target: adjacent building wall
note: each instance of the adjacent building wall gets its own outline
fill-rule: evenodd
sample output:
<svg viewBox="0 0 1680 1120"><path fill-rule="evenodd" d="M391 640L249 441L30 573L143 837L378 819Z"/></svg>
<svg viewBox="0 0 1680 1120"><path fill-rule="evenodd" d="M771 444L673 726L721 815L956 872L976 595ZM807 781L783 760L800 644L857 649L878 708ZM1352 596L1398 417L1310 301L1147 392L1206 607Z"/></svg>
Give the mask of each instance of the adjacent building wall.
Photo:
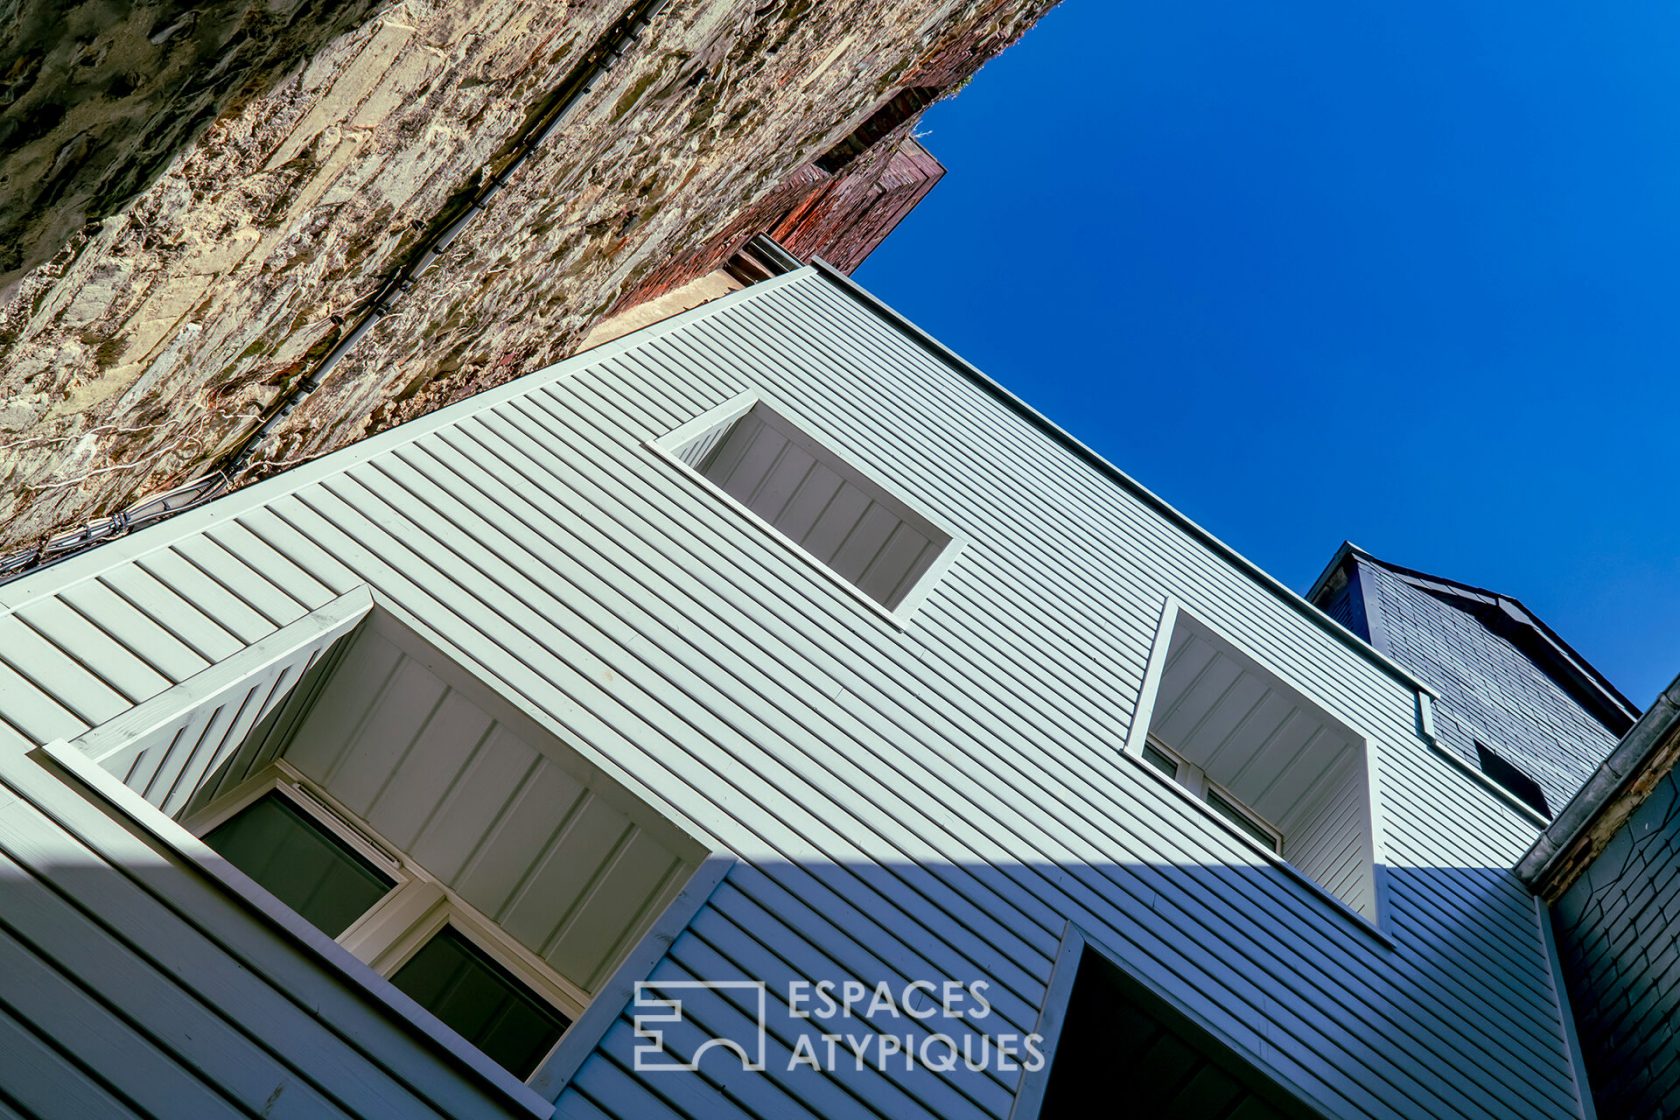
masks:
<svg viewBox="0 0 1680 1120"><path fill-rule="evenodd" d="M566 0L406 0L366 3L129 0L75 8L29 0L0 56L0 170L26 212L0 205L0 230L19 234L0 238L0 556L205 472L355 324L385 282L523 150L531 158L402 298L401 311L370 332L257 458L278 469L556 361L629 292L658 293L710 271L750 236L785 222L804 252L833 250L853 261L938 177L933 161L881 144L886 165L829 176L811 165L905 86L948 91L1023 32L1053 0L857 0L841 5L795 0ZM639 40L620 42L611 29L637 12L650 18ZM538 128L560 104L572 106L555 131L536 144ZM52 257L18 280L14 270Z"/></svg>
<svg viewBox="0 0 1680 1120"><path fill-rule="evenodd" d="M1601 1117L1663 1117L1680 1115L1680 894L1680 775L1670 770L1552 909L1556 936L1591 1083Z"/></svg>
<svg viewBox="0 0 1680 1120"><path fill-rule="evenodd" d="M1522 642L1521 628L1495 607L1425 589L1381 564L1350 556L1350 579L1329 581L1316 599L1327 612L1418 675L1437 692L1436 729L1439 744L1476 770L1480 767L1474 741L1480 740L1540 783L1553 813L1562 807L1611 750L1632 720L1631 715L1612 728Z"/></svg>

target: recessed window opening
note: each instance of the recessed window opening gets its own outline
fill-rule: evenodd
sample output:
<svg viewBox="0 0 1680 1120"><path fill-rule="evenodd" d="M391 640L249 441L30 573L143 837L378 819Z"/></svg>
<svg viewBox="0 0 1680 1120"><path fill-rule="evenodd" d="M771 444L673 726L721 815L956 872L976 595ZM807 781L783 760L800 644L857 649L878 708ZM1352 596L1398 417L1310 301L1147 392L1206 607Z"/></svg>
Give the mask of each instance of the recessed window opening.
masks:
<svg viewBox="0 0 1680 1120"><path fill-rule="evenodd" d="M1045 1092L1036 1120L1071 1120L1096 1115L1091 1102L1112 1098L1117 1087L1123 1087L1127 1106L1114 1114L1165 1120L1204 1120L1211 1117L1248 1120L1308 1120L1320 1114L1274 1081L1251 1062L1092 947L1081 954L1048 1071Z"/></svg>
<svg viewBox="0 0 1680 1120"><path fill-rule="evenodd" d="M1552 816L1542 788L1534 779L1477 739L1474 743L1482 772L1514 797L1548 820Z"/></svg>
<svg viewBox="0 0 1680 1120"><path fill-rule="evenodd" d="M541 1079L544 1057L665 914L707 855L703 844L604 774L501 691L383 607L366 591L343 597L207 670L212 682L194 697L170 690L142 704L128 724L149 729L137 737L119 730L70 744L147 800L157 834L296 932L301 918L412 998L386 993L397 1013L413 1015L464 1050L469 1043L520 1076ZM219 713L255 713L247 724Z"/></svg>
<svg viewBox="0 0 1680 1120"><path fill-rule="evenodd" d="M1170 609L1152 661L1151 677L1158 680L1146 730L1130 747L1140 763L1173 780L1223 824L1265 848L1369 920L1376 921L1378 908L1375 825L1365 740L1296 687L1177 606Z"/></svg>
<svg viewBox="0 0 1680 1120"><path fill-rule="evenodd" d="M751 511L792 543L888 611L904 604L953 541L947 533L772 408L759 401L671 449L672 454Z"/></svg>
<svg viewBox="0 0 1680 1120"><path fill-rule="evenodd" d="M222 857L391 981L396 987L493 1060L521 1079L528 1078L558 1042L580 1008L557 998L559 985L541 965L500 939L466 932L490 928L483 918L420 869L400 861L386 868L361 828L291 770L281 767L206 809L196 820L204 842Z"/></svg>
<svg viewBox="0 0 1680 1120"><path fill-rule="evenodd" d="M1240 832L1276 854L1283 852L1283 838L1281 832L1208 777L1206 771L1180 758L1158 741L1146 741L1143 750L1144 759L1205 802L1215 813Z"/></svg>

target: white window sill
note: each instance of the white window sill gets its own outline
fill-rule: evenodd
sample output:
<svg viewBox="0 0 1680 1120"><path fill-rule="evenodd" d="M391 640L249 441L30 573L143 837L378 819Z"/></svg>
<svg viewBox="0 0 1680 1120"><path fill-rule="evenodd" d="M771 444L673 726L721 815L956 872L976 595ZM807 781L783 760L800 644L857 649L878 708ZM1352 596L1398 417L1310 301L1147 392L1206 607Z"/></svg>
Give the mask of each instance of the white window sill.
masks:
<svg viewBox="0 0 1680 1120"><path fill-rule="evenodd" d="M1340 898L1278 854L1248 835L1189 790L1141 757L1128 751L1124 755L1152 779L1173 793L1177 797L1272 866L1281 870L1354 923L1356 927L1390 950L1399 947L1378 922L1359 913ZM1381 875L1382 869L1379 865L1373 869L1373 875Z"/></svg>

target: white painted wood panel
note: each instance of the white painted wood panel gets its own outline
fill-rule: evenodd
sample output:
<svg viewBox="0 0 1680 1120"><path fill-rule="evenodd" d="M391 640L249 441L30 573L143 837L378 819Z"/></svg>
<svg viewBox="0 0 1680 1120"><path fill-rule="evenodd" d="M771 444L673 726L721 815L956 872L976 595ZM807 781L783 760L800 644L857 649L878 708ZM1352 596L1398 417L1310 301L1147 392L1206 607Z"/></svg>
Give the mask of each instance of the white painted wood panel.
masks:
<svg viewBox="0 0 1680 1120"><path fill-rule="evenodd" d="M160 675L193 657L218 661L278 624L287 598L308 609L363 580L580 758L707 841L745 857L705 930L660 967L838 973L868 979L991 979L1001 1024L1027 1030L1035 1022L1065 921L1073 919L1125 955L1125 965L1270 1061L1340 1116L1570 1116L1576 1107L1544 954L1526 894L1506 870L1529 839L1521 822L1417 739L1415 691L1133 484L1110 477L831 281L809 272L767 283L298 469L0 591L0 611L64 593L99 629L108 608ZM1389 868L1390 945L1121 758L1165 596L1169 594L1372 744ZM766 394L814 439L906 495L969 543L909 624L895 629L646 445L748 390ZM387 817L436 873L473 877L476 841L498 828L545 763L528 741L464 728L439 757L457 776L432 802L392 779L382 794L412 807ZM1005 1117L1013 1080L981 1073L934 1080L892 1069L812 1084L782 1076L746 1084L727 1102L739 1115L834 1115L844 1101L890 1116ZM639 1081L628 1062L634 1039L624 1021L581 1066L561 1104L563 1114L714 1117L726 1107L709 1083ZM0 718L22 735L77 723L64 680L9 680L0 665ZM175 555L202 532L269 585L242 581L217 554ZM1208 727L1268 716L1209 707ZM518 885L487 875L503 905L518 906ZM171 653L149 655L148 625L168 632ZM246 559L230 524L261 542ZM1445 1077L1471 1057L1477 1077ZM565 919L529 911L531 929ZM377 802L382 776L357 787ZM84 591L95 580L122 604Z"/></svg>
<svg viewBox="0 0 1680 1120"><path fill-rule="evenodd" d="M593 992L677 891L698 862L691 845L644 812L626 811L623 800L567 767L554 748L534 746L529 736L486 710L470 690L403 645L400 630L387 622L371 626L351 643L275 752L584 992Z"/></svg>
<svg viewBox="0 0 1680 1120"><path fill-rule="evenodd" d="M1367 782L1363 762L1349 754L1324 773L1325 785L1321 796L1293 816L1285 836L1284 856L1305 874L1319 882L1367 919L1376 920L1375 880L1367 814Z"/></svg>
<svg viewBox="0 0 1680 1120"><path fill-rule="evenodd" d="M357 626L372 605L366 591L337 598L318 610L258 640L235 655L138 704L72 740L73 745L169 816L180 816L206 783L213 783L261 722L284 703L314 664Z"/></svg>

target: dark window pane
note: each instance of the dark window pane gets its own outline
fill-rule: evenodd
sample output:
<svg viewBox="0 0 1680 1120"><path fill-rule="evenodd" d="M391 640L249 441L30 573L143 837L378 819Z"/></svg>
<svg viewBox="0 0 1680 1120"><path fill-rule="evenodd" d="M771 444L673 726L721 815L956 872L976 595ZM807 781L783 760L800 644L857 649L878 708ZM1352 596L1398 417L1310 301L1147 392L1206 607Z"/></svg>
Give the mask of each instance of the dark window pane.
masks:
<svg viewBox="0 0 1680 1120"><path fill-rule="evenodd" d="M1270 850L1277 851L1277 841L1273 834L1260 826L1246 813L1210 787L1207 793L1207 803L1223 817Z"/></svg>
<svg viewBox="0 0 1680 1120"><path fill-rule="evenodd" d="M1146 742L1142 751L1143 758L1170 777L1176 777L1178 762L1170 756Z"/></svg>
<svg viewBox="0 0 1680 1120"><path fill-rule="evenodd" d="M1479 741L1474 742L1481 768L1486 775L1545 818L1550 819L1551 815L1543 790L1537 782L1513 764L1496 753Z"/></svg>
<svg viewBox="0 0 1680 1120"><path fill-rule="evenodd" d="M520 1079L528 1078L571 1022L545 1002L460 933L447 925L390 977L394 985Z"/></svg>
<svg viewBox="0 0 1680 1120"><path fill-rule="evenodd" d="M389 891L395 882L279 794L270 792L209 832L203 839L213 849L329 936L336 938Z"/></svg>

